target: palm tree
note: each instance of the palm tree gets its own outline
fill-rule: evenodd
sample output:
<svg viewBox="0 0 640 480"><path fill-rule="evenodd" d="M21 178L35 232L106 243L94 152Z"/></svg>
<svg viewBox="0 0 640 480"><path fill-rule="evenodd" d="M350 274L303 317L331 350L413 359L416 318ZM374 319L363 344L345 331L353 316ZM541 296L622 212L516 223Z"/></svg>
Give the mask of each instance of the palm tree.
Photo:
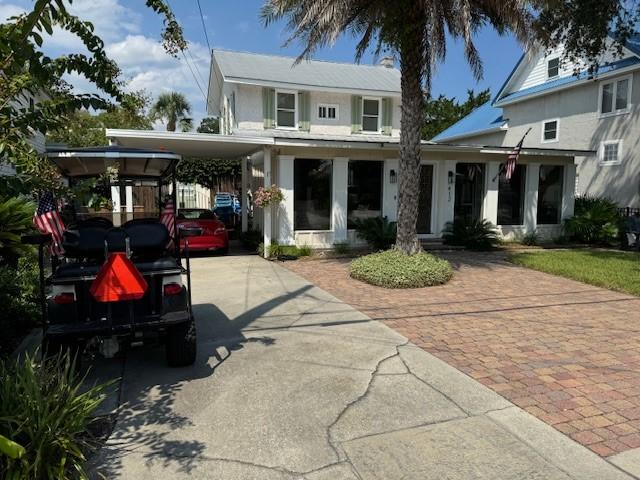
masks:
<svg viewBox="0 0 640 480"><path fill-rule="evenodd" d="M415 253L421 250L416 231L418 209L421 148L421 131L423 119L424 97L429 93L434 66L445 59L448 35L454 39L462 39L465 49L465 55L476 79L482 78L482 64L472 38L473 34L485 24L490 24L501 34L511 31L525 47L532 37L532 16L526 0L265 0L261 14L265 26L285 18L291 35L287 42L301 41L304 48L297 61L311 57L318 48L333 44L345 32L357 37L356 60L360 60L368 47L374 46L376 56L383 52L392 54L399 58L401 74L401 121L397 236L396 247L407 254Z"/></svg>
<svg viewBox="0 0 640 480"><path fill-rule="evenodd" d="M167 131L175 131L178 123L183 131L189 131L192 127L192 119L188 117L191 113L191 106L184 94L177 92L168 92L160 95L152 106L149 115L150 119L154 121L159 120L166 122L166 127Z"/></svg>

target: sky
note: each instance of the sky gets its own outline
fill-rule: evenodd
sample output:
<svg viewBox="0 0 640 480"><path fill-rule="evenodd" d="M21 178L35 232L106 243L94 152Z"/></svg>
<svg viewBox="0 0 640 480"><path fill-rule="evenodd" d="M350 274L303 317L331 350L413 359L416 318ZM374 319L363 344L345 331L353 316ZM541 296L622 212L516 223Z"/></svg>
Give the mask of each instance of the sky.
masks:
<svg viewBox="0 0 640 480"><path fill-rule="evenodd" d="M258 15L264 0L200 0L208 42L196 0L167 0L183 28L189 47L186 55L175 58L165 53L160 43L162 19L146 7L144 0L74 0L69 11L93 23L97 34L104 40L107 53L121 68L129 90L145 90L152 99L161 93L174 90L184 93L192 104L195 126L206 113L206 94L210 61L209 47L263 53L296 56L302 48L298 43L283 48L288 32L282 23L264 27ZM465 61L460 43L449 42L446 60L438 67L433 80L432 94L464 98L468 89L480 90L486 88L496 93L523 52L511 36L500 37L488 26L476 34L475 41L484 65L484 78L477 83ZM356 40L344 36L334 45L318 51L314 58L331 61L353 62ZM79 40L66 32L55 31L53 36L45 39L44 48L47 54L56 55L83 50ZM0 0L0 21L31 8L33 0ZM84 78L73 76L67 79L78 92L95 91ZM370 51L361 62L366 64L374 62Z"/></svg>

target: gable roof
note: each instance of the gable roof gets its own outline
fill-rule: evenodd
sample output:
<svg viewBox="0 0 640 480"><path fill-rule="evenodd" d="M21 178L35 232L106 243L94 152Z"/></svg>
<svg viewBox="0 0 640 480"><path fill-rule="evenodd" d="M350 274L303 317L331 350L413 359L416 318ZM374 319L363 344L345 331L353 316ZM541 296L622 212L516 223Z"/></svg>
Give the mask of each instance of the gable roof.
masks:
<svg viewBox="0 0 640 480"><path fill-rule="evenodd" d="M506 122L503 118L502 109L493 106L491 100L474 110L466 116L442 132L435 136L432 140L436 142L441 142L445 140L453 140L457 138L471 136L500 130L505 126Z"/></svg>
<svg viewBox="0 0 640 480"><path fill-rule="evenodd" d="M300 88L312 90L337 91L348 91L400 97L400 73L398 69L377 65L362 65L313 60L303 61L296 65L294 57L279 56L213 49L213 58L224 80L233 83L242 83L287 88Z"/></svg>

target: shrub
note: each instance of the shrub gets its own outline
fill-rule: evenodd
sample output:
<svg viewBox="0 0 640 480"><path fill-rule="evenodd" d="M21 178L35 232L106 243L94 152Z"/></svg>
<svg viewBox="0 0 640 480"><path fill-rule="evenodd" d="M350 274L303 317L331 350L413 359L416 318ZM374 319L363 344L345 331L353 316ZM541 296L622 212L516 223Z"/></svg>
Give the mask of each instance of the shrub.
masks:
<svg viewBox="0 0 640 480"><path fill-rule="evenodd" d="M268 258L293 257L297 258L311 255L312 251L311 247L304 245L300 247L289 245L281 245L276 242L272 242L269 248L269 254ZM264 244L260 242L258 249L258 253L262 256L264 256Z"/></svg>
<svg viewBox="0 0 640 480"><path fill-rule="evenodd" d="M568 235L573 240L590 244L611 244L618 238L619 234L620 216L617 205L608 199L595 197L583 196L575 199L574 216L565 221L565 228Z"/></svg>
<svg viewBox="0 0 640 480"><path fill-rule="evenodd" d="M33 231L33 226L32 219L35 209L34 204L18 197L10 197L12 198L0 199L0 264L4 263L8 264L15 265L19 257L34 251L33 246L22 244L21 240L21 236Z"/></svg>
<svg viewBox="0 0 640 480"><path fill-rule="evenodd" d="M352 261L350 267L350 273L351 277L373 285L389 288L416 288L444 284L452 277L453 273L449 262L424 252L408 255L397 250L387 250L358 258Z"/></svg>
<svg viewBox="0 0 640 480"><path fill-rule="evenodd" d="M373 248L377 250L385 250L391 247L396 242L397 226L396 222L389 222L387 217L373 217L375 218L359 219L355 220L355 228L357 236L365 241Z"/></svg>
<svg viewBox="0 0 640 480"><path fill-rule="evenodd" d="M260 231L256 230L249 230L240 234L240 240L244 248L255 251L258 247L262 241L263 235Z"/></svg>
<svg viewBox="0 0 640 480"><path fill-rule="evenodd" d="M529 246L533 246L538 244L538 240L537 231L533 231L528 233L523 236L522 240L522 244L525 245Z"/></svg>
<svg viewBox="0 0 640 480"><path fill-rule="evenodd" d="M350 243L346 242L336 242L338 243L334 243L334 249L335 253L340 254L346 254L350 253L351 249Z"/></svg>
<svg viewBox="0 0 640 480"><path fill-rule="evenodd" d="M86 431L92 422L91 416L103 400L106 383L81 392L83 381L74 371L70 359L65 356L58 356L40 364L28 356L15 362L0 362L0 434L25 448L25 452L19 459L13 459L8 456L0 456L0 478L32 479L58 479L87 478L84 468L85 456L94 445Z"/></svg>
<svg viewBox="0 0 640 480"><path fill-rule="evenodd" d="M489 250L495 247L500 241L499 237L494 225L490 222L484 219L478 220L470 220L466 218L447 223L443 232L443 239L445 244L455 246L462 246L471 250Z"/></svg>
<svg viewBox="0 0 640 480"><path fill-rule="evenodd" d="M302 245L302 246L296 248L300 257L309 256L312 254L312 250L310 246L306 245Z"/></svg>

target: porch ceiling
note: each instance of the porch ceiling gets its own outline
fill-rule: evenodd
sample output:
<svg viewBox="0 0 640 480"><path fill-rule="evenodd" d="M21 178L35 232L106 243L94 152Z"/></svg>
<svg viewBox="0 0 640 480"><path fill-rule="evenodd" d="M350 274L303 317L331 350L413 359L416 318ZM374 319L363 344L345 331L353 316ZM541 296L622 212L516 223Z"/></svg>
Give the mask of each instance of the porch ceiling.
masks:
<svg viewBox="0 0 640 480"><path fill-rule="evenodd" d="M147 131L115 129L106 129L106 135L110 142L125 147L166 150L184 156L208 157L230 159L235 159L247 156L259 150L264 146L273 144L273 138L263 138L221 135L216 135L201 133L168 132L151 130Z"/></svg>

